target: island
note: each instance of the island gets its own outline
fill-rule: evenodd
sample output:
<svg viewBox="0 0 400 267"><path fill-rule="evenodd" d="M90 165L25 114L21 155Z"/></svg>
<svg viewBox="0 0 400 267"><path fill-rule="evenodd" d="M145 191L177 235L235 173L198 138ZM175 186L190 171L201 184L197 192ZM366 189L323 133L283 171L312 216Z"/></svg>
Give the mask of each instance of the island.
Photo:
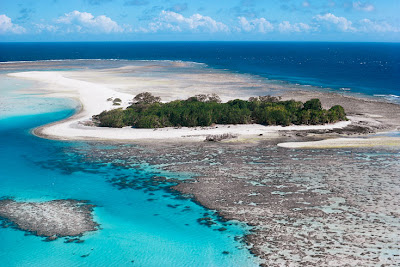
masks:
<svg viewBox="0 0 400 267"><path fill-rule="evenodd" d="M322 266L330 265L371 266L399 262L399 241L393 233L399 232L399 202L397 198L400 186L398 176L400 138L374 134L398 129L400 122L400 105L362 96L313 90L308 90L304 87L282 88L281 84L257 83L254 78L206 68L194 68L186 62L130 62L100 70L88 67L79 71L57 69L57 62L39 62L27 70L27 64L23 65L24 71L10 73L9 76L36 82L46 91L33 91L49 97L67 97L79 100L75 116L37 128L33 132L40 137L62 140L93 140L101 146L90 146L90 150L81 152L87 162L118 162L118 167L130 169L140 161L170 173L196 174L171 186L170 190L192 199L210 210L215 210L222 219L245 222L251 229L244 241L255 255L265 261L265 266L281 266L286 264ZM141 190L127 177L115 180L123 189ZM204 142L218 140L215 135L231 137L218 142ZM110 143L114 144L105 153L101 145ZM20 63L9 63L8 67L18 69ZM37 71L38 65L49 71Z"/></svg>
<svg viewBox="0 0 400 267"><path fill-rule="evenodd" d="M8 68L17 69L23 66L26 71L9 73L8 76L37 82L41 87L33 92L48 97L76 98L78 104L76 114L64 120L33 129L34 134L48 139L69 140L103 140L133 142L202 142L210 136L236 136L235 140L239 142L256 142L272 138L281 139L289 134L306 138L285 139L277 146L299 148L370 147L375 145L390 146L399 142L398 137L374 136L359 139L359 135L397 130L399 123L399 105L365 97L306 89L307 87L291 88L272 83L257 82L254 78L235 74L221 70L210 70L188 62L113 62L113 68L95 70L89 66L95 63L90 60L84 63L90 67L77 70L58 69L58 62L14 63L7 64ZM347 120L339 120L333 123L314 122L305 116L299 120L291 118L275 121L259 120L259 123L246 113L236 116L241 109L236 108L261 92L274 97L283 97L279 100L288 104L300 102L303 104L312 99L319 99L323 109L328 110L339 104L345 111ZM216 105L201 97L218 93L222 101L221 107L233 104L230 121L239 124L226 124L222 121L217 121L206 114L201 115L202 122L181 122L161 121L150 114L141 112L141 120L135 121L135 117L138 113L132 108L133 98L143 92L148 92L161 98L164 103L152 103L153 108L170 108L178 103L193 106L211 106ZM60 65L73 64L73 61L64 61ZM193 95L198 95L201 100L193 101ZM51 69L44 71L36 71L37 68ZM186 127L196 125L209 125L210 126ZM240 120L248 123L239 125ZM325 114L322 121L327 122ZM273 112L285 115L285 112ZM109 121L115 121L114 126Z"/></svg>
<svg viewBox="0 0 400 267"><path fill-rule="evenodd" d="M98 126L120 128L127 126L132 126L136 128L192 127L206 127L217 124L250 124L255 123L263 125L275 125L288 126L292 124L299 125L314 125L332 123L340 121L347 120L345 112L342 106L336 105L327 110L322 108L321 100L317 99L313 99L309 100L304 103L292 100L286 101L280 101L279 97L268 96L250 97L248 101L237 99L222 103L220 97L216 94L207 95L203 94L196 95L185 100L177 100L166 103L161 103L161 98L153 96L150 92L144 92L135 96L134 103L124 110L122 109L114 109L109 111L105 111L92 118Z"/></svg>

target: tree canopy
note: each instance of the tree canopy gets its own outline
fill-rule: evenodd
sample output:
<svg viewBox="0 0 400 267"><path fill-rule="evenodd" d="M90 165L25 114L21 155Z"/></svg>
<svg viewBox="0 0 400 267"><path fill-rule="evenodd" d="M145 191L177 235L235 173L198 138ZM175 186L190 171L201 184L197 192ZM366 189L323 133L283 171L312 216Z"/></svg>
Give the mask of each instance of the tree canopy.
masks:
<svg viewBox="0 0 400 267"><path fill-rule="evenodd" d="M338 105L334 106L328 110L323 109L319 99L312 99L304 103L292 100L286 101L281 101L279 97L268 96L252 97L248 101L237 99L222 103L219 97L215 94L209 95L198 95L191 97L186 100L177 100L166 103L161 103L159 97L155 97L151 94L147 92L136 95L133 104L124 110L120 109L105 111L93 117L100 127L117 127L132 126L138 128L186 127L205 126L209 126L213 124L245 124L256 123L266 125L278 125L287 126L291 124L325 124L347 119L343 107Z"/></svg>
<svg viewBox="0 0 400 267"><path fill-rule="evenodd" d="M133 102L139 104L149 104L158 103L162 100L161 99L160 97L156 97L151 94L152 93L146 92L142 92L144 93L140 93L134 97Z"/></svg>

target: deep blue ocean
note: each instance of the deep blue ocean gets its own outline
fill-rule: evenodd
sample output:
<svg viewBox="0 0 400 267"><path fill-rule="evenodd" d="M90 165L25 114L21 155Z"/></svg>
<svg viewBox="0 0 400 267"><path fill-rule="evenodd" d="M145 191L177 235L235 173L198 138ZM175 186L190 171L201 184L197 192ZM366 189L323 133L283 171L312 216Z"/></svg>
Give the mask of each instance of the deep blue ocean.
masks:
<svg viewBox="0 0 400 267"><path fill-rule="evenodd" d="M247 73L264 77L269 79L280 80L338 90L342 90L371 95L391 95L395 98L400 95L400 43L351 43L297 42L98 42L92 43L0 43L0 62L73 59L116 59L139 60L180 60L204 63L214 68L227 69L234 72Z"/></svg>
<svg viewBox="0 0 400 267"><path fill-rule="evenodd" d="M117 167L110 162L90 163L84 160L85 152L89 155L92 147L107 150L107 145L87 142L68 142L45 140L32 135L30 131L35 127L68 117L75 112L76 102L66 99L37 97L25 92L33 83L6 76L8 70L2 70L0 64L0 197L12 197L19 201L43 201L68 198L87 200L97 206L94 210L94 218L101 226L101 230L83 235L84 244L66 243L61 239L51 242L43 242L42 238L11 228L0 228L0 266L232 266L257 266L257 261L237 239L249 232L243 224L235 222L219 222L211 228L200 224L196 220L211 212L189 200L178 198L162 186L150 194L143 189L131 189L119 190L109 182L114 177L125 176L139 182L145 182L155 175L185 179L185 174L164 173L155 168L144 165L139 170ZM0 43L0 62L76 59L179 60L205 63L210 67L255 75L274 80L315 86L328 90L390 96L394 99L400 94L400 44L382 43L312 43L174 42L142 43ZM217 231L221 227L227 227L226 231Z"/></svg>

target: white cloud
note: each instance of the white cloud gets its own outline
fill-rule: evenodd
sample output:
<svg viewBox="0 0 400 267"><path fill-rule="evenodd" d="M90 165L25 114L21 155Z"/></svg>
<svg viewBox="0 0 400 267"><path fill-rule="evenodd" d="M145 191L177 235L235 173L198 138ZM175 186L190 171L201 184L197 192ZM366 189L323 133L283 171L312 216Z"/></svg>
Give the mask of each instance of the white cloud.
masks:
<svg viewBox="0 0 400 267"><path fill-rule="evenodd" d="M284 22L279 23L278 27L280 32L300 32L309 31L313 28L309 25L304 23L297 23L291 24L291 23L287 21L282 21Z"/></svg>
<svg viewBox="0 0 400 267"><path fill-rule="evenodd" d="M51 32L55 32L60 28L58 27L53 25L45 24L37 23L39 24L34 24L34 26L35 26L38 33L40 33L44 31Z"/></svg>
<svg viewBox="0 0 400 267"><path fill-rule="evenodd" d="M23 27L12 23L11 18L10 18L4 14L0 14L0 34L7 33L21 34L26 32L26 29Z"/></svg>
<svg viewBox="0 0 400 267"><path fill-rule="evenodd" d="M366 3L362 3L359 1L355 2L353 2L353 7L354 9L363 11L370 12L375 10L375 8L372 4Z"/></svg>
<svg viewBox="0 0 400 267"><path fill-rule="evenodd" d="M185 31L192 31L213 32L211 33L220 32L229 32L229 28L223 23L217 21L208 16L204 16L200 14L194 14L189 17L185 17L178 13L171 11L167 11L163 10L158 18L153 22L149 23L148 28L139 28L138 31L145 32L170 31L176 31L180 32Z"/></svg>
<svg viewBox="0 0 400 267"><path fill-rule="evenodd" d="M344 32L352 32L357 30L352 26L352 22L343 17L338 17L331 13L328 13L324 15L318 15L314 17L317 21L319 21L327 23L328 25L331 24L335 25L338 29Z"/></svg>
<svg viewBox="0 0 400 267"><path fill-rule="evenodd" d="M56 21L57 23L66 25L67 29L65 30L68 32L96 33L120 33L125 31L129 31L129 26L125 26L123 27L119 25L114 21L110 18L104 15L102 15L95 17L90 13L86 12L80 12L75 10L60 17Z"/></svg>
<svg viewBox="0 0 400 267"><path fill-rule="evenodd" d="M378 22L372 21L368 19L362 19L364 20L360 20L360 24L359 29L361 32L400 32L400 28L399 27L395 27L391 25L384 21L382 22Z"/></svg>
<svg viewBox="0 0 400 267"><path fill-rule="evenodd" d="M274 27L271 23L264 18L259 18L248 20L244 17L239 17L239 22L241 29L247 32L256 31L260 32L261 33L265 33L273 31Z"/></svg>

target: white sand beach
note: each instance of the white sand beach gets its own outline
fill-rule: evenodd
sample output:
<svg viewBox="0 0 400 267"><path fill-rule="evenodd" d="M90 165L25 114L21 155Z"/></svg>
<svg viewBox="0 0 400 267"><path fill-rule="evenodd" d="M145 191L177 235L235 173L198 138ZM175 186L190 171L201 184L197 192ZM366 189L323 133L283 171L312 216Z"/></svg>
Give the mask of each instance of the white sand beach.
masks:
<svg viewBox="0 0 400 267"><path fill-rule="evenodd" d="M110 84L104 83L104 77L98 77L101 83L95 82L97 77L93 72L87 73L56 71L32 71L26 72L11 73L10 76L19 78L32 80L43 84L48 92L46 96L66 97L75 98L79 100L81 104L81 110L73 116L65 120L41 127L35 130L36 134L52 139L71 140L127 140L131 141L140 140L157 140L204 141L206 136L211 135L218 135L226 133L238 136L240 139L277 137L279 131L326 130L347 127L352 121L345 121L332 124L308 126L265 126L256 124L248 125L218 125L213 127L177 128L143 129L135 129L130 127L120 128L108 128L88 126L92 116L100 113L105 110L122 107L127 107L134 96L140 92L140 84L135 84L135 90L130 91L125 88L122 92L114 89L115 84ZM113 106L112 101L108 101L109 98L120 98L122 102L121 106ZM171 89L169 98L176 99L182 94L179 90L175 92ZM192 95L204 92L192 91L185 94ZM226 91L220 96L224 99L229 98ZM241 96L230 95L230 99ZM92 78L88 82L88 77ZM72 75L74 78L67 77Z"/></svg>

